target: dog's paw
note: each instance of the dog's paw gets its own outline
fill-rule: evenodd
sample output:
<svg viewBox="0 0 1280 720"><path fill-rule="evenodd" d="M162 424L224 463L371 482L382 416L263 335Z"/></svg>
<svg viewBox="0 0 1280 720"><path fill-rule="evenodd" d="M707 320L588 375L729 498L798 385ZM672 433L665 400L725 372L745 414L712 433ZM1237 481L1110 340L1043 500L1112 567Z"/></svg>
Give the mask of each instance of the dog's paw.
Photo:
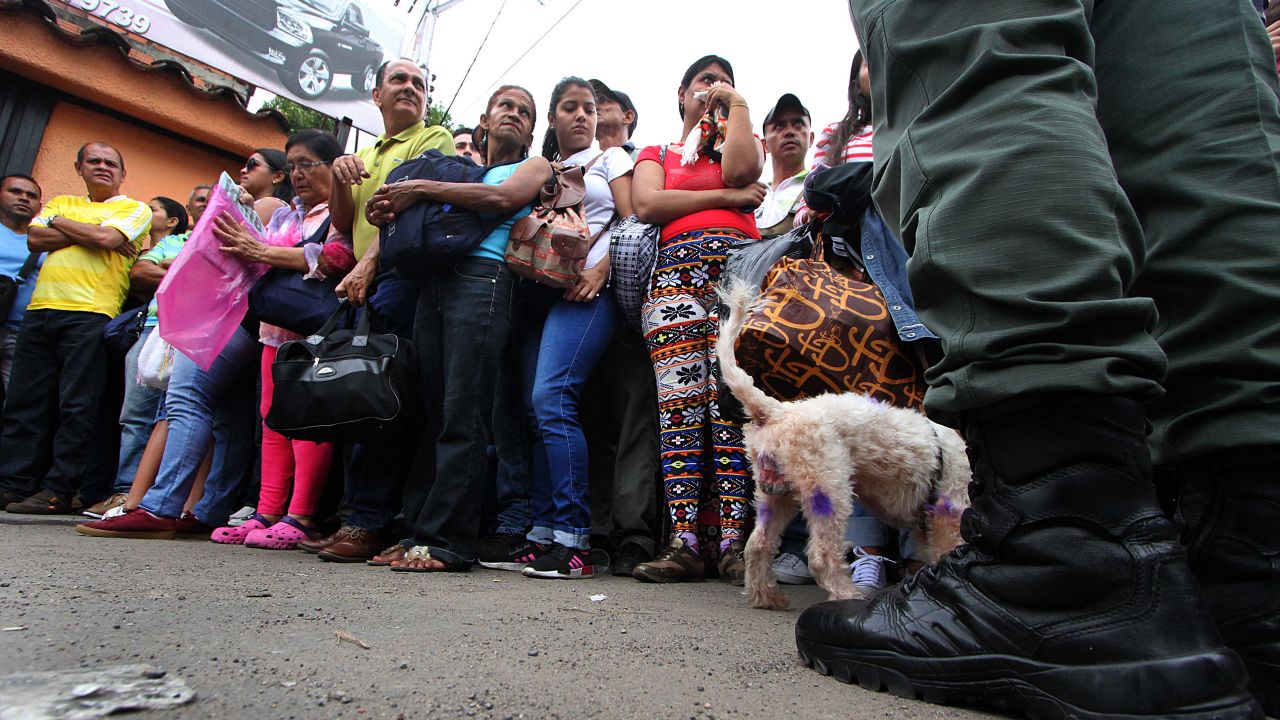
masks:
<svg viewBox="0 0 1280 720"><path fill-rule="evenodd" d="M856 586L850 583L846 586L839 586L829 589L829 600L842 600L865 599L865 594Z"/></svg>
<svg viewBox="0 0 1280 720"><path fill-rule="evenodd" d="M748 599L750 606L757 609L776 610L785 610L789 608L789 600L787 596L775 587L759 591L751 590L748 591Z"/></svg>

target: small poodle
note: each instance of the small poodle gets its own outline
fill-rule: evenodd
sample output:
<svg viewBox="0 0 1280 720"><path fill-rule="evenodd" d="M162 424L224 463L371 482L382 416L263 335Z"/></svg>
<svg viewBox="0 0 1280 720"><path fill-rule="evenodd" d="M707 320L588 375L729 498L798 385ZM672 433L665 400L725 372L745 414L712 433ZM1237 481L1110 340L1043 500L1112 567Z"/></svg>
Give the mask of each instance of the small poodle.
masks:
<svg viewBox="0 0 1280 720"><path fill-rule="evenodd" d="M919 412L892 406L858 394L826 394L790 402L779 401L760 390L737 362L733 348L753 293L741 281L719 291L728 312L716 345L723 380L742 405L750 421L745 430L746 447L753 464L756 486L757 524L745 547L747 597L752 608L786 609L788 602L770 568L783 529L803 506L810 536L807 549L811 573L833 600L859 597L845 563L845 530L855 497L880 519L895 526L921 528L921 546L930 564L960 543L959 520L969 503L967 488L971 473L963 440L955 431L932 422Z"/></svg>

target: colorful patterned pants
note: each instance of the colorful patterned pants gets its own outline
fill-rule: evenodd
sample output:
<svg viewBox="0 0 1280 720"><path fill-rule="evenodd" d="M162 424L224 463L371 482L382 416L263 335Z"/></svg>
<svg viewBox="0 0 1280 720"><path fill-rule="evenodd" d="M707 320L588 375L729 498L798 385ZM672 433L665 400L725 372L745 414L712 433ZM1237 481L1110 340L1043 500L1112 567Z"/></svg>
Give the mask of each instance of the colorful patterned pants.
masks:
<svg viewBox="0 0 1280 720"><path fill-rule="evenodd" d="M721 498L720 523L722 540L740 539L748 515L751 478L740 425L720 417L715 348L718 326L715 287L723 270L728 246L747 238L736 233L720 231L694 231L660 242L653 285L642 310L646 343L655 369L658 389L661 461L665 493L674 531L696 533L703 478L714 478Z"/></svg>

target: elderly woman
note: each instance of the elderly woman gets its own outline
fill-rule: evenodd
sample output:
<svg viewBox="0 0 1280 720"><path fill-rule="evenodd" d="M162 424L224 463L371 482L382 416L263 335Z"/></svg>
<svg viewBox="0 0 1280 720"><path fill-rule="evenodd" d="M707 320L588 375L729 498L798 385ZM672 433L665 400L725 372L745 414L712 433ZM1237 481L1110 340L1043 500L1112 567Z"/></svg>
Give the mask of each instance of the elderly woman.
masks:
<svg viewBox="0 0 1280 720"><path fill-rule="evenodd" d="M237 330L207 371L177 352L165 404L169 430L158 477L138 507L115 517L78 526L77 531L87 535L147 539L171 538L176 534L207 534L226 520L226 514L203 516L199 505L191 517L180 513L212 438L212 422L215 411L228 397L238 375L252 364L254 357L274 357L275 349L288 332L268 327L262 333L268 348L260 352L254 336L243 326ZM229 214L215 219L215 232L225 252L248 261L292 269L312 277L341 276L355 264L348 239L335 234L325 235L315 232L326 223L329 187L328 164L343 151L334 136L317 130L305 130L291 136L286 145L287 167L297 195L292 206L276 209L267 230L273 236L291 235L293 240L279 247L263 245L247 233ZM261 547L292 546L310 534L309 522L332 449L304 448L305 463L298 463L291 441L264 438L263 488L258 510L267 509L238 540L247 543L253 531L262 531ZM206 484L205 495L228 496L234 488L221 486L223 474L214 472ZM251 461L244 450L225 460L229 467L238 467ZM269 409L270 379L269 367L263 378L264 412ZM236 542L225 534L238 528L219 528L221 542ZM313 240L302 247L295 246L305 237Z"/></svg>

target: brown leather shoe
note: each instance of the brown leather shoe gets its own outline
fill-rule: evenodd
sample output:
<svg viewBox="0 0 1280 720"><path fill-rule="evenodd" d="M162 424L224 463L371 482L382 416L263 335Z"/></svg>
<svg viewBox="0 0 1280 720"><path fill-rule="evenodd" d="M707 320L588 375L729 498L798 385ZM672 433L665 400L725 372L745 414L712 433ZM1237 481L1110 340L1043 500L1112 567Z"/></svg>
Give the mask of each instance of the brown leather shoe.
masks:
<svg viewBox="0 0 1280 720"><path fill-rule="evenodd" d="M720 581L741 587L745 585L745 561L744 557L745 545L741 540L734 540L722 554L718 564L719 576Z"/></svg>
<svg viewBox="0 0 1280 720"><path fill-rule="evenodd" d="M338 531L339 539L318 553L319 560L330 562L350 563L367 561L375 555L381 546L378 538L372 533L366 529L352 526L344 526Z"/></svg>
<svg viewBox="0 0 1280 720"><path fill-rule="evenodd" d="M17 514L52 515L57 514L73 514L68 501L47 490L43 490L19 502L9 504L6 508L7 512Z"/></svg>
<svg viewBox="0 0 1280 720"><path fill-rule="evenodd" d="M701 555L686 544L678 536L673 538L667 548L652 561L637 565L631 575L640 582L666 583L699 582L705 581L705 567Z"/></svg>
<svg viewBox="0 0 1280 720"><path fill-rule="evenodd" d="M331 534L312 540L300 541L297 545L298 549L309 554L317 554L341 539L346 526L343 526Z"/></svg>

